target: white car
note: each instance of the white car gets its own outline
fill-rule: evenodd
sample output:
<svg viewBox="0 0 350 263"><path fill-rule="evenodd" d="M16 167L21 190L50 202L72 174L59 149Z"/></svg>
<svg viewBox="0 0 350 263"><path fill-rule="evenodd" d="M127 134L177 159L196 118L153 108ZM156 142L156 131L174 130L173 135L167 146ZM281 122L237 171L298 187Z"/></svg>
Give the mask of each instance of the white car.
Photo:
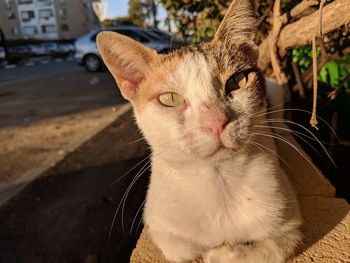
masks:
<svg viewBox="0 0 350 263"><path fill-rule="evenodd" d="M170 50L179 48L185 44L183 42L172 38L169 34L169 37L163 37L167 35L157 36L157 34L153 34L151 29L145 29L133 26L119 26L115 27L106 29L106 31L113 31L130 37L139 42L140 42L149 47L156 50L157 52L162 53L169 52ZM98 33L105 30L97 30L88 33L85 35L77 39L75 43L75 50L76 48L75 56L76 62L80 65L84 66L87 71L91 72L95 72L101 70L104 65L102 61L101 56L98 50L96 43L96 38Z"/></svg>

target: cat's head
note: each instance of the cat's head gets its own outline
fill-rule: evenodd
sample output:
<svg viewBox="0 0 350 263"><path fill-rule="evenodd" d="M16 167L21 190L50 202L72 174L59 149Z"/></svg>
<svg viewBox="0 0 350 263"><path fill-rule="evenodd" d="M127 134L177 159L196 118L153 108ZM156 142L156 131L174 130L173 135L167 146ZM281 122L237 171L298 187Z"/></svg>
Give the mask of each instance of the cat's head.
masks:
<svg viewBox="0 0 350 263"><path fill-rule="evenodd" d="M193 45L165 55L158 54L153 50L125 36L111 32L103 32L98 35L97 40L99 49L108 68L115 78L123 96L132 103L136 117L137 122L147 140L155 152L170 156L187 158L191 156L198 159L215 160L228 157L243 148L252 131L254 113L260 111L265 108L265 96L264 79L257 69L258 49L254 42L255 32L254 12L250 0L233 0L227 13L214 38L211 42Z"/></svg>

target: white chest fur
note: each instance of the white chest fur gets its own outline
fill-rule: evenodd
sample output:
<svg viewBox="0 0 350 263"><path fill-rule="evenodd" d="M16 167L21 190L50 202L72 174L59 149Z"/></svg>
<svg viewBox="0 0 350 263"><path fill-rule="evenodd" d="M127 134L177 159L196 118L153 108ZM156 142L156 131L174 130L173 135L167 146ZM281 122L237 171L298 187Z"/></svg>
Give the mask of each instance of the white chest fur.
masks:
<svg viewBox="0 0 350 263"><path fill-rule="evenodd" d="M222 163L218 166L204 162L193 162L176 166L171 165L159 158L153 158L152 176L147 198L144 215L145 223L160 231L165 231L208 247L218 245L225 241L235 243L264 238L272 233L280 223L285 205L285 199L280 191L280 184L278 177L281 173L279 167L271 157L261 154L256 154L252 157L242 154L233 159Z"/></svg>

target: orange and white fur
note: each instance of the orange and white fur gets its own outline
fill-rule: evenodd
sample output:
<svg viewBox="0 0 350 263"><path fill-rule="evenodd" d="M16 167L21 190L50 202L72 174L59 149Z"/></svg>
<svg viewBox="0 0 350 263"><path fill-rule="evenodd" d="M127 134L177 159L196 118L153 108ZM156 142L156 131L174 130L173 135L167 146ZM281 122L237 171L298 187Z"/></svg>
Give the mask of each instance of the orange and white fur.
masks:
<svg viewBox="0 0 350 263"><path fill-rule="evenodd" d="M292 255L301 239L299 230L300 218L297 201L286 176L279 164L273 139L256 127L266 119L266 103L265 80L257 68L257 48L254 42L254 14L249 0L234 0L212 42L192 45L168 54L159 54L127 37L113 32L101 32L97 39L99 49L108 68L115 78L123 96L131 102L139 126L152 149L152 172L144 212L144 220L152 239L170 262L181 262L202 256L206 263L281 263Z"/></svg>

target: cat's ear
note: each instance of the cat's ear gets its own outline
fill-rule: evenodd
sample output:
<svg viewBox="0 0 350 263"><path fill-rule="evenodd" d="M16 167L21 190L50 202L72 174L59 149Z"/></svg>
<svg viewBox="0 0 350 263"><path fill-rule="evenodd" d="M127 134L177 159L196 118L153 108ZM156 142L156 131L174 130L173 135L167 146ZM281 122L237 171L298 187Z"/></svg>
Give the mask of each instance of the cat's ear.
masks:
<svg viewBox="0 0 350 263"><path fill-rule="evenodd" d="M214 38L214 41L221 41L229 47L234 44L238 45L243 44L247 44L253 49L252 52L256 52L257 48L254 41L255 37L256 25L254 6L253 0L232 0L232 1L224 17L224 18L217 31Z"/></svg>
<svg viewBox="0 0 350 263"><path fill-rule="evenodd" d="M119 87L124 98L128 100L133 100L137 94L140 83L144 80L149 70L150 63L155 59L157 55L156 51L145 46L126 36L113 32L100 32L97 37L97 45L103 59L107 67L115 79Z"/></svg>

